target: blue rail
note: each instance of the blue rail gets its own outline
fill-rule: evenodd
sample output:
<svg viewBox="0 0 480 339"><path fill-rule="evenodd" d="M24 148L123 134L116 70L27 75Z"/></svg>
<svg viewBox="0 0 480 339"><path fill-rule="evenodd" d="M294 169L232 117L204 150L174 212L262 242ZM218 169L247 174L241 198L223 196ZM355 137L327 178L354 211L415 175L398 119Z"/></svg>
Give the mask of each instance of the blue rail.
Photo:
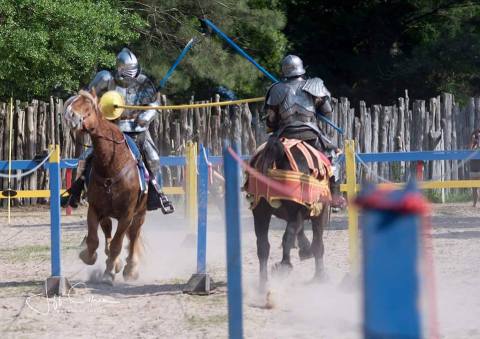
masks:
<svg viewBox="0 0 480 339"><path fill-rule="evenodd" d="M424 151L402 152L368 153L356 153L357 157L362 161L366 163L374 162L421 161L444 160L453 160L480 159L480 152L469 150L454 150L452 151ZM159 163L163 166L186 166L186 160L184 156L162 156ZM12 170L28 170L33 168L41 161L27 160L14 160L12 163ZM78 164L78 159L64 159L60 161L60 168L76 168ZM219 165L223 164L223 156L209 156L208 159L211 164L215 165ZM8 170L8 161L0 161L0 171L4 172ZM246 160L250 159L250 155L243 155L241 159ZM48 169L48 163L46 163L43 168Z"/></svg>
<svg viewBox="0 0 480 339"><path fill-rule="evenodd" d="M372 162L385 162L408 161L421 161L444 160L455 160L476 159L480 159L480 152L469 150L453 150L451 151L424 151L402 152L369 153L359 153L355 154L365 163Z"/></svg>

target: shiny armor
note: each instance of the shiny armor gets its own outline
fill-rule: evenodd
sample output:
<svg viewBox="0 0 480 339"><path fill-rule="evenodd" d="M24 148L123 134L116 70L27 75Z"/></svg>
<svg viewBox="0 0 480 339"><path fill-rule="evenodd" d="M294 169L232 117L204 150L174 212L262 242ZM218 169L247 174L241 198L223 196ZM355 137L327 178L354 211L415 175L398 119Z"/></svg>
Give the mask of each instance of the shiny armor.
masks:
<svg viewBox="0 0 480 339"><path fill-rule="evenodd" d="M98 73L89 85L89 89L94 88L99 97L109 90L114 90L120 93L125 99L126 105L146 105L157 106L156 95L156 89L153 84L144 74L140 74L134 78L119 80L108 71L104 70ZM117 123L122 131L128 133L132 133L148 131L148 127L151 121L155 118L157 111L153 109L144 111L125 110Z"/></svg>
<svg viewBox="0 0 480 339"><path fill-rule="evenodd" d="M292 55L287 55L282 61L282 66L281 64L282 71L282 75L285 77L294 77L299 76L305 74L305 70L303 66L303 62L298 56Z"/></svg>

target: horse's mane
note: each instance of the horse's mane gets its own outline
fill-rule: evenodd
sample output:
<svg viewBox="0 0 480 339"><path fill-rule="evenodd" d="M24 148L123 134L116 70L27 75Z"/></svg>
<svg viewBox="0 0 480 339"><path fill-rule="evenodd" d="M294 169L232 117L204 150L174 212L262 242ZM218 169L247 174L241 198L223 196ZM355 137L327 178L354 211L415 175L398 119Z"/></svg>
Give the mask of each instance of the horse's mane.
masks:
<svg viewBox="0 0 480 339"><path fill-rule="evenodd" d="M98 113L99 109L98 108L98 102L96 98L89 92L85 90L80 90L78 95L84 97L92 102L95 110L95 113Z"/></svg>

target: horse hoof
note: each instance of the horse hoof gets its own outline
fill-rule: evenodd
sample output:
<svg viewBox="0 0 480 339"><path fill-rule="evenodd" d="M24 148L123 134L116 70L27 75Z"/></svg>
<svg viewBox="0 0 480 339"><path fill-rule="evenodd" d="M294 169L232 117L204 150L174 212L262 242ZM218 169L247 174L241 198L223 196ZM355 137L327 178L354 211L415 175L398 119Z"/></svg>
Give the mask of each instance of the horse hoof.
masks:
<svg viewBox="0 0 480 339"><path fill-rule="evenodd" d="M299 257L301 261L307 260L314 257L313 253L310 248L306 248L308 249L301 249L298 251Z"/></svg>
<svg viewBox="0 0 480 339"><path fill-rule="evenodd" d="M277 305L277 294L272 290L268 290L270 291L266 291L264 298L264 304L262 308L267 310L274 309Z"/></svg>
<svg viewBox="0 0 480 339"><path fill-rule="evenodd" d="M108 285L113 286L113 284L115 276L113 273L109 272L104 272L101 282Z"/></svg>
<svg viewBox="0 0 480 339"><path fill-rule="evenodd" d="M284 277L288 276L293 269L293 265L290 263L284 263L280 262L275 264L274 265L272 268L272 274L276 276Z"/></svg>
<svg viewBox="0 0 480 339"><path fill-rule="evenodd" d="M79 257L85 264L90 265L94 265L97 259L97 253L95 252L90 256L87 249L85 249L80 252Z"/></svg>
<svg viewBox="0 0 480 339"><path fill-rule="evenodd" d="M115 273L119 273L123 268L123 264L122 260L118 259L117 260L115 263L114 267Z"/></svg>
<svg viewBox="0 0 480 339"><path fill-rule="evenodd" d="M323 273L319 274L315 274L313 278L309 281L307 283L308 285L323 284L327 283L329 282L329 278L327 274Z"/></svg>
<svg viewBox="0 0 480 339"><path fill-rule="evenodd" d="M138 270L130 265L127 265L123 271L123 276L125 281L133 281L138 280L139 276L139 274Z"/></svg>

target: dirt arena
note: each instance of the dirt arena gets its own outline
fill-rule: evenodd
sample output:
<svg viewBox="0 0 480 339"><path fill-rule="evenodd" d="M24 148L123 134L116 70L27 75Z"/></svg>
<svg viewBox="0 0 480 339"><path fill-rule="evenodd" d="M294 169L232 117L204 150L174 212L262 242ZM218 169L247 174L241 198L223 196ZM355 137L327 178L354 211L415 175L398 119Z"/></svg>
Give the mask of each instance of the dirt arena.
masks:
<svg viewBox="0 0 480 339"><path fill-rule="evenodd" d="M207 267L218 287L211 296L190 296L182 293L183 285L195 270L195 248L192 244L191 230L182 218L184 212L178 211L174 216L164 216L155 212L149 214L142 234L145 248L140 280L135 283L124 283L121 275L117 275L116 284L112 287L99 283L98 278L103 272L105 259L102 241L99 250L99 259L94 267L84 266L78 258L79 246L86 231L86 208L76 210L72 216L62 216L62 272L75 287L75 293L68 297L47 299L41 296L44 279L50 275L50 240L48 207L13 209L12 225L7 226L6 209L1 210L0 227L0 338L78 337L83 338L108 337L148 338L159 337L182 338L227 338L227 322L224 224L219 207L212 205L209 209L209 222ZM361 299L358 285L349 289L341 288L341 282L348 270L346 216L342 214L333 215L331 224L325 233L325 264L328 280L321 284L308 284L313 272L313 260L300 263L294 251L294 272L283 281L271 280L273 309L264 309L262 300L256 293L258 264L252 218L245 208L242 220L243 231L244 305L244 329L246 338L361 338ZM432 221L434 228L434 250L439 330L442 338L480 338L480 292L480 211L467 204L435 205ZM270 233L271 253L270 264L280 259L283 224L276 220Z"/></svg>

